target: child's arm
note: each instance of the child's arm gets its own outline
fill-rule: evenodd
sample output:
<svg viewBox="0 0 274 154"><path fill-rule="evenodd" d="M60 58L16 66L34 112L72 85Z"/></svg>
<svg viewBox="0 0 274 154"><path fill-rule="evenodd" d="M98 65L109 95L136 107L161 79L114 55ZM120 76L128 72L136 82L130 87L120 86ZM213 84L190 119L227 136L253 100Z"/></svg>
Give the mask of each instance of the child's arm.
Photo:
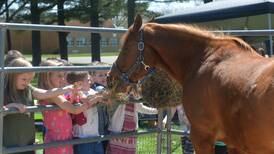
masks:
<svg viewBox="0 0 274 154"><path fill-rule="evenodd" d="M46 90L34 87L30 87L33 89L33 94L32 92L33 97L39 100L42 100L51 98L56 97L65 93L72 91L74 89L72 84L62 88L56 88L48 90Z"/></svg>
<svg viewBox="0 0 274 154"><path fill-rule="evenodd" d="M141 103L137 103L135 104L136 106L136 110L141 113L146 114L157 114L158 112L159 111L155 108L148 107L144 105Z"/></svg>
<svg viewBox="0 0 274 154"><path fill-rule="evenodd" d="M78 114L86 110L91 107L91 105L87 103L84 103L79 106L75 106L67 100L62 96L57 96L59 97L52 98L49 100L59 106L60 108L70 113L74 114Z"/></svg>
<svg viewBox="0 0 274 154"><path fill-rule="evenodd" d="M93 107L99 103L100 102L105 103L106 100L105 100L103 95L96 93L98 94L90 95L89 95L85 97L83 97L80 99L82 103L87 103L92 107Z"/></svg>

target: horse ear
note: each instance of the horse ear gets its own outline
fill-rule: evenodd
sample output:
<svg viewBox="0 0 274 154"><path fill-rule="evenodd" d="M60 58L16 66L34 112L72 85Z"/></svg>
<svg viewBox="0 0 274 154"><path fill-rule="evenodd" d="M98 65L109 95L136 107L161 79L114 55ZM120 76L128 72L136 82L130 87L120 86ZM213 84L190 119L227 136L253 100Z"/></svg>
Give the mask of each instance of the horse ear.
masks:
<svg viewBox="0 0 274 154"><path fill-rule="evenodd" d="M142 23L142 17L138 14L137 14L134 21L133 30L135 31L139 31L140 27L141 29Z"/></svg>

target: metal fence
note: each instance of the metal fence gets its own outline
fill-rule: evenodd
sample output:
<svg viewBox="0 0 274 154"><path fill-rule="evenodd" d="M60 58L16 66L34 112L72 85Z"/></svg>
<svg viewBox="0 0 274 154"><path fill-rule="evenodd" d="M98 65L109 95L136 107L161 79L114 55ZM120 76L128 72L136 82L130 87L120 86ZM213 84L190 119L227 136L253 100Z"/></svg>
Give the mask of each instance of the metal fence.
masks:
<svg viewBox="0 0 274 154"><path fill-rule="evenodd" d="M158 118L158 127L153 129L135 132L128 132L112 135L108 135L104 136L81 139L75 139L67 141L62 141L54 142L43 144L39 144L31 145L20 147L7 148L3 147L3 117L7 114L11 114L19 112L15 110L3 110L4 98L4 74L8 72L35 72L58 71L75 71L88 70L109 69L109 67L95 66L79 66L37 67L26 68L22 67L4 67L4 55L6 35L7 30L25 30L48 31L69 32L76 31L80 32L97 33L109 32L112 33L123 33L127 31L127 29L106 28L90 27L65 26L49 25L25 24L0 23L0 67L1 65L0 74L0 153L10 153L27 151L31 150L44 149L44 148L58 146L66 144L75 144L107 140L117 137L137 136L141 136L150 135L150 138L157 138L155 142L155 151L157 151L157 154L164 152L162 144L163 139L163 135L166 134L165 142L166 146L166 153L171 154L171 138L173 133L179 135L183 132L171 130L170 116L168 116L167 124L167 128L163 131L162 124L163 111L159 109ZM229 31L214 31L219 32L228 33L232 35L251 36L269 36L274 34L274 30L233 30ZM27 112L40 112L46 110L55 110L60 108L52 105L47 105L45 106L31 106L27 108ZM170 109L167 114L170 115Z"/></svg>

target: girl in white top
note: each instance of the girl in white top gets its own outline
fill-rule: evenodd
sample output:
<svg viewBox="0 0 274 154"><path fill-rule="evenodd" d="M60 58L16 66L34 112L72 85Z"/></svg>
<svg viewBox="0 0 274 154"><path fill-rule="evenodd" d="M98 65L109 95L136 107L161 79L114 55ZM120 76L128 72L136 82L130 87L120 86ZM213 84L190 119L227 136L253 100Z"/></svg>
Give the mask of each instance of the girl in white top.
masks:
<svg viewBox="0 0 274 154"><path fill-rule="evenodd" d="M97 108L94 103L94 106L88 109L82 113L86 119L86 123L80 124L81 123L77 123L73 125L73 136L77 138L81 138L94 137L99 136L99 118ZM82 97L87 97L87 99L91 99L92 98L97 96L95 95L102 95L90 88L90 81L91 81L89 73L85 71L81 72L72 72L68 73L67 78L68 80L69 78L69 82L74 81L74 85L81 87L81 91ZM103 146L101 142L94 142L90 143L78 144L74 146L74 150L75 154L104 154Z"/></svg>
<svg viewBox="0 0 274 154"><path fill-rule="evenodd" d="M125 118L125 109L126 105L124 104L120 105L119 105L115 112L110 120L109 130L112 132L117 133L121 132ZM144 103L134 103L135 109L134 116L136 124L136 131L138 128L138 111L139 113L148 114L156 114L158 113L157 109L148 107L144 105L142 104Z"/></svg>
<svg viewBox="0 0 274 154"><path fill-rule="evenodd" d="M111 133L116 133L132 131L136 131L138 127L138 112L146 114L156 114L158 113L157 109L148 107L143 105L142 103L125 103L127 104L122 104L118 106L110 120L109 131L110 129ZM107 153L110 154L115 154L119 153L128 154L135 154L136 152L136 147L137 143L136 138L135 136L129 136L131 137L121 138L116 138L109 141L109 145L107 149Z"/></svg>
<svg viewBox="0 0 274 154"><path fill-rule="evenodd" d="M97 109L96 107L92 107L87 110L83 112L85 116L87 119L86 123L82 125L81 126L76 124L76 125L73 126L73 136L76 137L83 138L90 137L99 136L98 127L98 114ZM83 94L87 96L95 95L97 92L92 89L87 90L89 91L83 91Z"/></svg>

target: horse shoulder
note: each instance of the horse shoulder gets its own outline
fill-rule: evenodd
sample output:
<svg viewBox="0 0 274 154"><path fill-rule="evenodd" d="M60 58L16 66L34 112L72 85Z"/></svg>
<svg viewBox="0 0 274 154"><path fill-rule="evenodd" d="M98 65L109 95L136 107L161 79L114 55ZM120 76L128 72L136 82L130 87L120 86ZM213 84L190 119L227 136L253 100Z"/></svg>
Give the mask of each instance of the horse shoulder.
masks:
<svg viewBox="0 0 274 154"><path fill-rule="evenodd" d="M262 71L258 72L260 73L256 79L255 83L253 85L254 88L252 89L255 89L253 93L253 95L257 96L258 97L265 97L265 95L270 94L273 96L274 96L274 59L269 59L263 67Z"/></svg>

